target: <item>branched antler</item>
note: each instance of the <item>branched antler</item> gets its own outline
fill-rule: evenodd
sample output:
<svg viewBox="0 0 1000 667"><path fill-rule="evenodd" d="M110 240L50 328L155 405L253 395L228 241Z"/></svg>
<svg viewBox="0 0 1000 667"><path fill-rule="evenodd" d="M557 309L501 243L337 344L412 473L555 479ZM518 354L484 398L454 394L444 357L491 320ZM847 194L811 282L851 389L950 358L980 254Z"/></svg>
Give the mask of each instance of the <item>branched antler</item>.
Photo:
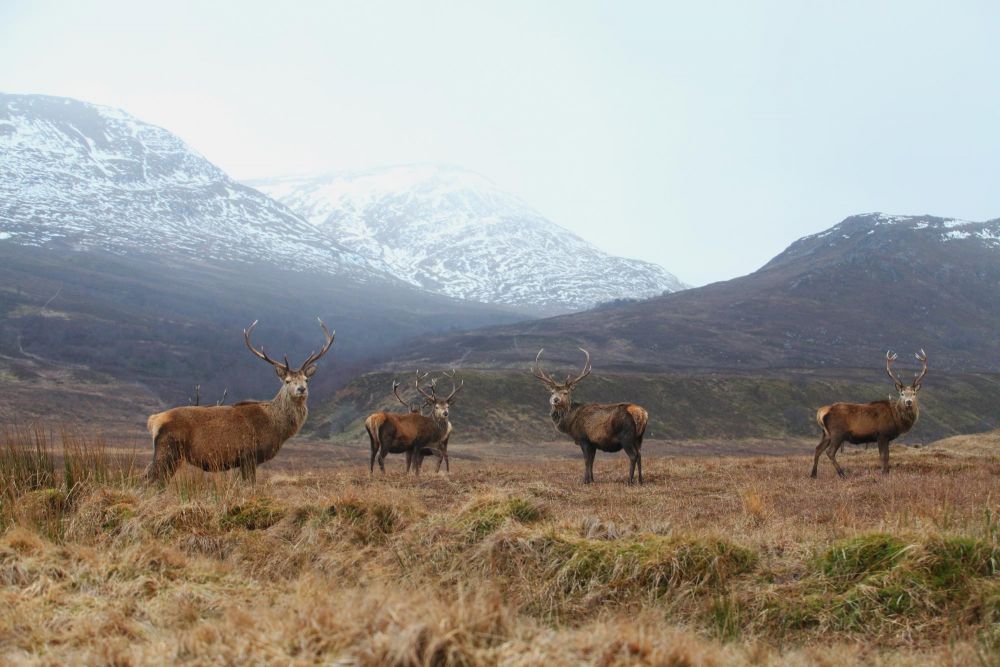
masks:
<svg viewBox="0 0 1000 667"><path fill-rule="evenodd" d="M927 372L928 368L927 355L922 348L920 352L915 354L915 356L922 364L922 369L919 374L915 378L912 385L914 389L919 389L922 383L923 379Z"/></svg>

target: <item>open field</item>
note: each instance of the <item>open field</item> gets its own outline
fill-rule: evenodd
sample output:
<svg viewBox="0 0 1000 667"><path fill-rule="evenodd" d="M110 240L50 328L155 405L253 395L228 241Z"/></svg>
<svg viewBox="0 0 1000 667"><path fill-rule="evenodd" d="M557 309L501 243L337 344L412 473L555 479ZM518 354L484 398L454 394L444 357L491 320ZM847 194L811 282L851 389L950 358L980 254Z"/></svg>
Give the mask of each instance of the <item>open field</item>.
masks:
<svg viewBox="0 0 1000 667"><path fill-rule="evenodd" d="M452 474L405 477L395 459L387 476L370 479L364 462L317 467L290 451L264 467L255 488L227 474L212 476L187 468L163 490L137 482L134 457L82 437L25 450L9 431L0 451L0 653L9 664L91 663L426 665L497 664L842 665L1000 665L1000 458L996 449L952 443L921 449L893 448L891 476L877 475L875 450L851 450L840 458L851 474L841 481L824 460L818 480L810 480L808 456L646 456L646 485L625 487L623 455L598 458L596 485L580 486L580 461L520 462L453 460Z"/></svg>

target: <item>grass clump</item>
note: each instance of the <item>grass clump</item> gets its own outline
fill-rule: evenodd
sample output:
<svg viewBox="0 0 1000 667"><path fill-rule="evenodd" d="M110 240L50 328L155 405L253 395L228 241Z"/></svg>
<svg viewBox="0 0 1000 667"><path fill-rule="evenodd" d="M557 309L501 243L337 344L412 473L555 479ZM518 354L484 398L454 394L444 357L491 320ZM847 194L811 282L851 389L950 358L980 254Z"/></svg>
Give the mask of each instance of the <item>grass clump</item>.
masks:
<svg viewBox="0 0 1000 667"><path fill-rule="evenodd" d="M285 513L284 509L276 506L270 498L264 497L256 497L245 502L232 506L221 519L221 528L229 530L237 529L252 530L261 530L269 528L281 520Z"/></svg>
<svg viewBox="0 0 1000 667"><path fill-rule="evenodd" d="M868 575L891 570L900 560L910 548L907 544L894 536L883 534L873 534L854 538L841 543L828 550L822 557L821 562L822 571L828 577L844 581L856 581Z"/></svg>
<svg viewBox="0 0 1000 667"><path fill-rule="evenodd" d="M544 508L533 502L521 497L512 497L500 500L490 499L474 503L471 507L466 510L461 520L468 535L474 540L479 540L498 529L508 520L512 520L522 524L528 524L538 522L546 516Z"/></svg>

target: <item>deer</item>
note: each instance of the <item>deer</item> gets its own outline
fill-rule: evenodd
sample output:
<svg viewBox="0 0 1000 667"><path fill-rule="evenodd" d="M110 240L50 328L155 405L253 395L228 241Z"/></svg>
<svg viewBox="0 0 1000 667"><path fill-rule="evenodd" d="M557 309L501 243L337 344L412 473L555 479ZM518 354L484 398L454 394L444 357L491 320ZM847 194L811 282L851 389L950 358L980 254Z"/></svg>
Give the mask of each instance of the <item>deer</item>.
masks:
<svg viewBox="0 0 1000 667"><path fill-rule="evenodd" d="M258 322L254 321L243 333L245 344L253 355L273 366L282 384L274 398L268 401L244 401L230 405L176 407L150 416L146 424L154 445L153 460L145 472L148 481L163 483L171 478L182 461L210 472L239 468L243 480L254 483L258 465L274 458L284 443L298 433L307 418L308 382L317 370L316 362L326 354L333 344L335 335L317 318L326 339L319 352L312 352L297 369L292 369L286 355L281 363L268 356L263 347L256 349L251 342L251 334Z"/></svg>
<svg viewBox="0 0 1000 667"><path fill-rule="evenodd" d="M886 354L886 371L893 382L898 395L894 398L862 404L840 402L820 407L816 414L816 420L822 431L821 441L816 447L811 477L816 478L820 456L825 450L839 477L845 477L846 473L836 460L836 454L845 441L854 444L877 443L881 461L881 474L889 474L889 444L895 439L911 430L918 420L920 412L917 397L928 369L927 354L922 350L914 356L922 365L922 369L910 385L905 385L893 371L892 366L898 355L888 350Z"/></svg>
<svg viewBox="0 0 1000 667"><path fill-rule="evenodd" d="M436 378L430 382L430 394L420 387L421 377L418 370L413 387L423 396L426 405L430 407L430 416L422 415L418 408L401 398L397 392L399 383L394 381L393 392L399 401L411 410L406 414L375 412L365 420L365 428L369 436L371 453L370 462L370 474L374 474L374 466L377 461L381 471L385 473L384 460L388 453L404 453L406 457L406 473L413 467L417 476L420 472L423 457L428 454L438 455L438 460L435 472L439 472L443 461L447 472L451 472L447 452L447 444L453 428L449 420L449 408L464 385L464 380L456 387L454 383L454 374L450 375L452 379L452 391L447 397L441 398L436 394Z"/></svg>
<svg viewBox="0 0 1000 667"><path fill-rule="evenodd" d="M597 450L612 453L624 450L630 461L628 484L633 485L637 468L639 485L643 484L641 447L648 420L648 412L639 405L631 403L615 403L611 404L581 403L572 400L572 392L575 386L590 374L592 370L589 351L579 348L586 357L582 371L574 378L568 375L564 382L559 382L541 369L540 358L544 349L540 349L531 368L532 374L542 382L550 392L550 417L557 431L570 436L581 449L585 464L583 483L588 485L594 481L593 466Z"/></svg>

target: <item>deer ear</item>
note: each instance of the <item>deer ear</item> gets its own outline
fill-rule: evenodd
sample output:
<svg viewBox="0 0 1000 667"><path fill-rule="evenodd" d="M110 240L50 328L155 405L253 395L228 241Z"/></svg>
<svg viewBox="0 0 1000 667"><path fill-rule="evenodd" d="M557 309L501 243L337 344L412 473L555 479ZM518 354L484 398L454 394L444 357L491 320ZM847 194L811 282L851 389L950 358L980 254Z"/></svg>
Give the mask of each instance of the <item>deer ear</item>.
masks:
<svg viewBox="0 0 1000 667"><path fill-rule="evenodd" d="M306 378L310 378L314 375L318 368L316 365L309 365L304 371Z"/></svg>
<svg viewBox="0 0 1000 667"><path fill-rule="evenodd" d="M275 365L275 370L278 377L283 380L287 377L287 370L283 367L279 365Z"/></svg>

